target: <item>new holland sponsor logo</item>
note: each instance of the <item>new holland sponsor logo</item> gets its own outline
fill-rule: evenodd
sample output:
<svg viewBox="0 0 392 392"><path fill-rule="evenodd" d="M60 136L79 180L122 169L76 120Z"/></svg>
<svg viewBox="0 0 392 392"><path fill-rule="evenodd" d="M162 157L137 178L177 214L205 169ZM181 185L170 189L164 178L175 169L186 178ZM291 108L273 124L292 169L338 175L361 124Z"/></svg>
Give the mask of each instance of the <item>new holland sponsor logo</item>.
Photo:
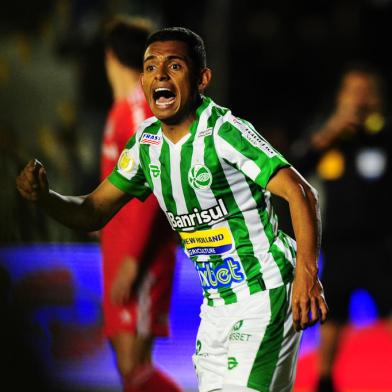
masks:
<svg viewBox="0 0 392 392"><path fill-rule="evenodd" d="M276 155L276 153L270 145L258 134L236 118L234 118L233 121L235 125L241 132L244 138L245 138L254 146L258 148L271 158L272 157Z"/></svg>
<svg viewBox="0 0 392 392"><path fill-rule="evenodd" d="M192 232L180 232L180 235L183 241L183 244L188 252L188 256L205 255L215 254L216 255L226 253L232 249L232 240L228 228L222 227L223 228L210 229Z"/></svg>
<svg viewBox="0 0 392 392"><path fill-rule="evenodd" d="M166 214L171 225L174 230L192 228L197 225L208 224L212 222L216 222L220 220L229 214L224 203L222 199L218 199L218 204L208 209L202 210L195 208L193 209L193 213L180 215L175 215L171 212L167 210Z"/></svg>
<svg viewBox="0 0 392 392"><path fill-rule="evenodd" d="M148 133L144 133L140 142L142 144L150 144L157 145L161 143L161 136L153 134Z"/></svg>
<svg viewBox="0 0 392 392"><path fill-rule="evenodd" d="M215 267L215 268L211 266L211 263L196 263L196 268L200 278L201 284L204 289L214 289L227 287L231 287L232 284L241 282L245 280L245 276L241 270L241 266L239 262L230 257L224 259L222 263Z"/></svg>

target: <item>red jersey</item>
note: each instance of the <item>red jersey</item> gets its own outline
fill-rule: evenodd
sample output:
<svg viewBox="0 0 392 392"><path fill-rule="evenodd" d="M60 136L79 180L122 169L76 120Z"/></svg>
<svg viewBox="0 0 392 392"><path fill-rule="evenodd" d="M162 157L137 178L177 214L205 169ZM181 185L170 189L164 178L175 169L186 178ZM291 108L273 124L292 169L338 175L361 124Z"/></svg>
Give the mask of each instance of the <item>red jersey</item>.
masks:
<svg viewBox="0 0 392 392"><path fill-rule="evenodd" d="M136 198L126 205L106 224L101 233L101 239L103 262L104 306L105 334L110 337L121 331L137 332L144 335L163 336L168 335L168 316L175 259L175 245L171 237L171 231L155 197L151 195L143 203ZM104 134L101 161L101 175L104 180L112 171L126 143L143 121L152 115L140 87L136 92L128 98L114 103L108 117ZM131 256L138 262L143 262L143 266L140 270L144 277L139 289L132 296L126 305L116 305L111 302L110 296L111 286L121 264L126 256Z"/></svg>
<svg viewBox="0 0 392 392"><path fill-rule="evenodd" d="M133 256L137 260L139 260L149 235L151 223L158 209L158 204L155 197L149 197L144 203L136 199L122 208L116 215L103 229L101 235L103 256L106 257L114 253ZM102 150L101 169L102 180L106 178L112 171L117 162L119 156L129 138L135 133L137 128L144 120L152 115L141 88L138 88L133 95L123 100L114 103L108 117L104 133ZM133 230L136 226L138 230Z"/></svg>

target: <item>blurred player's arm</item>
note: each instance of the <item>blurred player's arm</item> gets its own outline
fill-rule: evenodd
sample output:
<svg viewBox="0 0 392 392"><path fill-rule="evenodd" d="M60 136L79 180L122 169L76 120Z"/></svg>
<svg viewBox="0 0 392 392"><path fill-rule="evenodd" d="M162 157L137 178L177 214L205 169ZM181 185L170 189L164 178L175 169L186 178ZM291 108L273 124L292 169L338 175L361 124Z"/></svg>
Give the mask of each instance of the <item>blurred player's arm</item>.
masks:
<svg viewBox="0 0 392 392"><path fill-rule="evenodd" d="M317 262L320 250L321 234L321 224L319 206L316 192L306 180L293 168L283 168L278 171L270 180L267 186L268 190L286 200L289 204L291 218L297 244L297 259L292 298L294 328L298 331L316 323L319 318L323 323L326 318L328 309L325 300L322 285L318 278L318 269Z"/></svg>
<svg viewBox="0 0 392 392"><path fill-rule="evenodd" d="M58 194L49 188L46 172L44 167L38 160L30 160L18 176L16 180L16 185L20 194L26 199L36 203L50 216L61 223L70 228L88 231L98 230L102 228L121 207L125 205L132 197L118 189L107 180L103 181L94 191L87 195L81 196L66 196Z"/></svg>
<svg viewBox="0 0 392 392"><path fill-rule="evenodd" d="M317 151L323 151L329 148L346 135L354 134L360 125L361 121L360 113L356 108L344 106L343 108L338 108L318 130L314 132L310 139L310 143L312 148Z"/></svg>

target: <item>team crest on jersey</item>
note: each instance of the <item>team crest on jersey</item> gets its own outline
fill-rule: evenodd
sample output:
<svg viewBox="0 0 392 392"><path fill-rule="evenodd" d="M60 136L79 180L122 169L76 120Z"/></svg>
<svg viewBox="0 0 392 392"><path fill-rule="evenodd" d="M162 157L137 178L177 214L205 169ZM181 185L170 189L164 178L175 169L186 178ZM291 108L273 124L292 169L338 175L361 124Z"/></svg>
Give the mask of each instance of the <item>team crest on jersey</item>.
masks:
<svg viewBox="0 0 392 392"><path fill-rule="evenodd" d="M148 133L144 133L140 142L140 144L146 144L155 145L159 145L161 142L161 136L154 134Z"/></svg>
<svg viewBox="0 0 392 392"><path fill-rule="evenodd" d="M127 173L131 172L134 167L135 163L134 159L131 154L131 151L128 149L124 149L121 154L118 160L118 169L123 172Z"/></svg>
<svg viewBox="0 0 392 392"><path fill-rule="evenodd" d="M205 166L200 164L195 164L197 165L192 166L188 174L188 181L190 185L190 186L196 190L201 190L209 188L212 182L212 175L209 169Z"/></svg>
<svg viewBox="0 0 392 392"><path fill-rule="evenodd" d="M149 165L149 166L151 174L154 178L156 178L160 175L161 171L160 169L160 165L152 164Z"/></svg>

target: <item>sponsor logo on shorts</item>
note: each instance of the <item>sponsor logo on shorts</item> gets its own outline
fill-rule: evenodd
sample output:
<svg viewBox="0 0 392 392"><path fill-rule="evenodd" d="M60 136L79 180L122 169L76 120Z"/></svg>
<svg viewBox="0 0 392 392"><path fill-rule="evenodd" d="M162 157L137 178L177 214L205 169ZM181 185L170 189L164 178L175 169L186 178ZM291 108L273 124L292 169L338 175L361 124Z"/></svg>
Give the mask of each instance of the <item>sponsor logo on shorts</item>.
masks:
<svg viewBox="0 0 392 392"><path fill-rule="evenodd" d="M196 344L196 354L197 356L200 352L202 347L202 345L201 341L197 339Z"/></svg>
<svg viewBox="0 0 392 392"><path fill-rule="evenodd" d="M245 276L241 270L241 266L239 262L230 257L224 259L222 263L214 268L211 265L211 263L196 263L196 267L201 283L202 287L205 289L215 289L219 288L230 287L233 283L237 283L241 282L245 280Z"/></svg>
<svg viewBox="0 0 392 392"><path fill-rule="evenodd" d="M242 134L242 136L250 142L253 146L258 148L271 158L272 157L276 155L276 153L272 147L256 132L247 126L242 122L234 117L233 122L238 129L239 129Z"/></svg>
<svg viewBox="0 0 392 392"><path fill-rule="evenodd" d="M195 190L199 190L208 189L210 186L212 182L212 175L209 169L205 165L197 164L193 166L192 166L188 173L188 181L191 187L195 189Z"/></svg>
<svg viewBox="0 0 392 392"><path fill-rule="evenodd" d="M194 208L193 213L180 215L175 215L171 212L167 210L166 214L171 225L174 230L181 229L192 228L198 225L207 224L218 221L228 215L228 212L224 203L222 199L219 199L217 205L207 209L201 210Z"/></svg>
<svg viewBox="0 0 392 392"><path fill-rule="evenodd" d="M209 356L209 354L204 352L205 353L200 352L202 351L202 343L198 338L196 342L196 347L195 354L198 356L203 357L205 358Z"/></svg>
<svg viewBox="0 0 392 392"><path fill-rule="evenodd" d="M231 370L238 366L238 362L236 358L234 357L228 357L228 369Z"/></svg>
<svg viewBox="0 0 392 392"><path fill-rule="evenodd" d="M149 166L151 174L154 178L156 178L160 175L161 171L160 169L160 165L152 164L149 165Z"/></svg>
<svg viewBox="0 0 392 392"><path fill-rule="evenodd" d="M159 145L160 144L162 139L161 136L149 133L144 133L142 136L140 143L141 144Z"/></svg>
<svg viewBox="0 0 392 392"><path fill-rule="evenodd" d="M233 326L232 331L229 336L229 340L232 341L241 341L245 342L249 341L249 340L252 335L250 334L244 333L240 331L241 328L243 324L243 320L240 320Z"/></svg>
<svg viewBox="0 0 392 392"><path fill-rule="evenodd" d="M228 228L224 227L222 228L212 229L193 232L180 232L184 247L187 249L189 256L206 255L218 255L230 251L232 248L232 239Z"/></svg>

